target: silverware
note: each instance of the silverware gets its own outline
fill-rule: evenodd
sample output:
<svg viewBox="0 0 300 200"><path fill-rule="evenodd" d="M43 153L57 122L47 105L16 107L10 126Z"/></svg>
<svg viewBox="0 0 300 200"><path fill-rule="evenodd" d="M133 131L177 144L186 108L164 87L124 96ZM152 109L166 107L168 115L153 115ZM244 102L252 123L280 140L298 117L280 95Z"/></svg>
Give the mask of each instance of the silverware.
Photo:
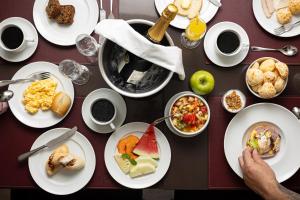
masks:
<svg viewBox="0 0 300 200"><path fill-rule="evenodd" d="M10 84L20 83L32 81L41 80L49 78L51 74L49 73L51 72L43 72L41 73L32 75L31 77L25 79L9 80L4 80L0 81L0 87L6 86Z"/></svg>
<svg viewBox="0 0 300 200"><path fill-rule="evenodd" d="M77 129L76 125L75 127L74 127L70 130L66 131L65 133L58 137L52 140L51 140L44 145L30 151L22 154L17 158L20 163L32 155L41 150L47 147L47 148L51 148L55 146L60 143L64 142L65 141L71 137L76 133Z"/></svg>
<svg viewBox="0 0 300 200"><path fill-rule="evenodd" d="M297 47L290 45L286 45L283 47L278 49L270 48L261 47L255 46L251 46L251 50L254 51L278 51L287 56L292 56L296 55L298 51Z"/></svg>
<svg viewBox="0 0 300 200"><path fill-rule="evenodd" d="M210 2L217 7L221 7L222 5L220 1L218 0L209 0L209 2Z"/></svg>
<svg viewBox="0 0 300 200"><path fill-rule="evenodd" d="M159 118L153 121L152 123L154 126L164 121L164 120L169 118L173 116L171 115L168 116Z"/></svg>
<svg viewBox="0 0 300 200"><path fill-rule="evenodd" d="M110 0L110 13L108 17L108 19L115 19L115 16L113 14L113 0Z"/></svg>
<svg viewBox="0 0 300 200"><path fill-rule="evenodd" d="M300 24L300 20L292 24L289 24L283 25L275 29L274 30L275 35L282 35L282 34L291 30L296 26Z"/></svg>
<svg viewBox="0 0 300 200"><path fill-rule="evenodd" d="M5 90L7 91L2 92L2 94L0 94L0 102L6 102L10 100L13 96L14 95L13 91L9 90Z"/></svg>
<svg viewBox="0 0 300 200"><path fill-rule="evenodd" d="M100 0L100 9L99 18L99 22L100 22L104 19L106 19L106 12L103 8L103 4L102 0ZM99 35L99 45L102 45L104 41L105 38L103 36Z"/></svg>
<svg viewBox="0 0 300 200"><path fill-rule="evenodd" d="M292 111L294 115L295 113L295 115L299 120L300 118L300 109L297 107L293 107Z"/></svg>

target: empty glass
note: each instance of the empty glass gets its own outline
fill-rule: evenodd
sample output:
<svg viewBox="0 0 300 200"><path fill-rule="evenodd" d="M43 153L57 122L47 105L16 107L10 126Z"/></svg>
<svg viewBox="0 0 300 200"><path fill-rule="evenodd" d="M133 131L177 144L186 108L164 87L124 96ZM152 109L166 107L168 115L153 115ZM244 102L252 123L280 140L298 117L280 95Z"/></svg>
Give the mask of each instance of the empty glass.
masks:
<svg viewBox="0 0 300 200"><path fill-rule="evenodd" d="M71 79L74 84L81 85L86 84L88 81L90 76L89 69L85 66L80 64L73 60L66 59L66 60L61 61L59 64L59 71L63 74Z"/></svg>
<svg viewBox="0 0 300 200"><path fill-rule="evenodd" d="M76 46L79 52L83 55L88 57L95 56L96 56L99 48L99 44L97 42L94 38L87 34L81 34L77 36L76 41Z"/></svg>

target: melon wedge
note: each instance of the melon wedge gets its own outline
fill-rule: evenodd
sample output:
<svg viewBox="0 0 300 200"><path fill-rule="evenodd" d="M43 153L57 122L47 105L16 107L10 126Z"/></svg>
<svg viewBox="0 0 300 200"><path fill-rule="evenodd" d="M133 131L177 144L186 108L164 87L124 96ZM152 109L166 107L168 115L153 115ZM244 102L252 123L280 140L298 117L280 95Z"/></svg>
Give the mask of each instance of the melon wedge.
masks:
<svg viewBox="0 0 300 200"><path fill-rule="evenodd" d="M155 172L155 168L152 164L148 163L140 163L142 164L137 164L137 165L132 167L129 173L129 176L132 178L138 177L144 175L148 174L153 173Z"/></svg>
<svg viewBox="0 0 300 200"><path fill-rule="evenodd" d="M141 156L146 155L144 156L149 156L154 159L159 159L158 147L154 130L154 126L155 125L151 124L143 135L135 147L133 151L133 153L137 154L137 155Z"/></svg>

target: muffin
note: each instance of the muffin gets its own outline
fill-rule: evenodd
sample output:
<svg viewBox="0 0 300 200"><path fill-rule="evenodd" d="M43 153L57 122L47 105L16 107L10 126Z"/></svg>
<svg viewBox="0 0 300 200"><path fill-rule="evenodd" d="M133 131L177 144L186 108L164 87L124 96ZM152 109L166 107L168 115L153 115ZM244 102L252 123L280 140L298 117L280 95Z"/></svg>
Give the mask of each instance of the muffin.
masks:
<svg viewBox="0 0 300 200"><path fill-rule="evenodd" d="M279 76L276 80L274 84L274 85L276 92L279 92L283 90L285 85L285 83L284 79L283 79Z"/></svg>
<svg viewBox="0 0 300 200"><path fill-rule="evenodd" d="M300 14L300 0L289 0L288 3L289 6L288 7L291 13L294 15Z"/></svg>
<svg viewBox="0 0 300 200"><path fill-rule="evenodd" d="M60 4L58 0L49 0L48 4L46 8L46 12L50 20L51 19L55 19L60 13Z"/></svg>
<svg viewBox="0 0 300 200"><path fill-rule="evenodd" d="M259 68L262 72L266 73L265 72L271 71L270 72L274 70L275 68L275 63L274 59L268 59L264 61L260 64Z"/></svg>
<svg viewBox="0 0 300 200"><path fill-rule="evenodd" d="M263 86L259 88L258 93L262 98L264 98L268 99L274 97L276 94L276 90L272 83L268 82L266 82L262 85Z"/></svg>
<svg viewBox="0 0 300 200"><path fill-rule="evenodd" d="M75 14L75 7L72 5L61 5L63 6L59 6L61 7L61 11L59 15L56 18L57 23L62 24L71 24L73 23L73 19Z"/></svg>
<svg viewBox="0 0 300 200"><path fill-rule="evenodd" d="M290 22L292 18L292 14L289 8L281 8L283 9L279 9L276 13L277 19L279 23L283 25L288 23Z"/></svg>
<svg viewBox="0 0 300 200"><path fill-rule="evenodd" d="M258 69L252 69L252 68L248 70L246 75L248 84L251 86L253 86L261 84L264 80L264 75L262 71Z"/></svg>
<svg viewBox="0 0 300 200"><path fill-rule="evenodd" d="M276 68L280 76L284 79L286 79L288 76L289 70L288 72L288 67L285 63L279 62L278 61L275 65Z"/></svg>

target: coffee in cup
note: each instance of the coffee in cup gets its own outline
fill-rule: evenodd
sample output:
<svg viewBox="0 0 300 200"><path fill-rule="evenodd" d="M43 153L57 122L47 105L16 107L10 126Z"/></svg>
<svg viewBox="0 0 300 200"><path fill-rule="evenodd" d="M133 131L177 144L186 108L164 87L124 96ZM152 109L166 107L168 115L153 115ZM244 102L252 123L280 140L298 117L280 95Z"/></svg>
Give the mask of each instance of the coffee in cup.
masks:
<svg viewBox="0 0 300 200"><path fill-rule="evenodd" d="M99 98L92 102L91 106L90 107L90 116L93 122L99 125L111 125L109 126L113 129L115 129L115 125L113 123L114 118L115 120L116 114L116 109L113 103L109 100L105 98Z"/></svg>

